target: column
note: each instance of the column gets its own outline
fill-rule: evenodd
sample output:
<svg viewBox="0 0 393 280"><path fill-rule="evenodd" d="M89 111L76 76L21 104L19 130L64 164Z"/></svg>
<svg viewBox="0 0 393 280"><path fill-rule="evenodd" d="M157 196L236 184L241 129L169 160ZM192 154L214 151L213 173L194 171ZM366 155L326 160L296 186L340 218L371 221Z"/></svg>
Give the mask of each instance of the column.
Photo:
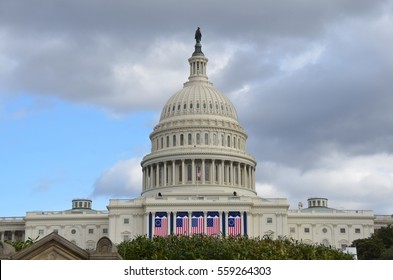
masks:
<svg viewBox="0 0 393 280"><path fill-rule="evenodd" d="M216 179L215 175L216 177L215 170L215 161L213 158L211 166L211 183L214 184L215 184L215 177Z"/></svg>
<svg viewBox="0 0 393 280"><path fill-rule="evenodd" d="M163 174L163 186L166 186L167 184L167 163L165 160L164 165L163 169L164 167Z"/></svg>
<svg viewBox="0 0 393 280"><path fill-rule="evenodd" d="M225 233L227 237L228 235L228 220L229 214L228 216L229 211L224 211L225 213Z"/></svg>
<svg viewBox="0 0 393 280"><path fill-rule="evenodd" d="M247 171L247 166L245 163L244 168L244 187L247 188L248 188L248 184Z"/></svg>
<svg viewBox="0 0 393 280"><path fill-rule="evenodd" d="M190 211L188 211L189 221L188 219L189 225L189 229L188 236L190 236L192 231L191 232L192 224L192 212Z"/></svg>
<svg viewBox="0 0 393 280"><path fill-rule="evenodd" d="M224 160L221 161L220 172L220 185L223 185L224 183L224 177L225 173L224 171L225 165Z"/></svg>
<svg viewBox="0 0 393 280"><path fill-rule="evenodd" d="M182 163L182 171L181 169L182 173L182 184L185 184L185 162L183 158Z"/></svg>
<svg viewBox="0 0 393 280"><path fill-rule="evenodd" d="M207 232L207 211L203 211L204 219L204 234L208 233Z"/></svg>
<svg viewBox="0 0 393 280"><path fill-rule="evenodd" d="M232 186L236 185L234 183L234 176L233 165L233 161L231 161L230 164L230 182Z"/></svg>
<svg viewBox="0 0 393 280"><path fill-rule="evenodd" d="M142 171L142 191L145 191L146 190L145 185L145 168L143 168Z"/></svg>
<svg viewBox="0 0 393 280"><path fill-rule="evenodd" d="M152 212L152 237L154 237L155 227L155 219L156 213L154 212Z"/></svg>
<svg viewBox="0 0 393 280"><path fill-rule="evenodd" d="M201 174L202 184L205 184L205 159L202 159L202 169Z"/></svg>
<svg viewBox="0 0 393 280"><path fill-rule="evenodd" d="M155 176L156 180L155 183L155 187L159 187L159 165L157 162L156 167L156 178Z"/></svg>
<svg viewBox="0 0 393 280"><path fill-rule="evenodd" d="M194 186L195 182L195 178L196 180L195 175L196 177L195 168L195 161L196 160L192 159L192 183Z"/></svg>
<svg viewBox="0 0 393 280"><path fill-rule="evenodd" d="M237 166L237 171L238 169L237 176L237 185L241 186L241 180L242 182L241 178L241 174L240 161Z"/></svg>
<svg viewBox="0 0 393 280"><path fill-rule="evenodd" d="M176 184L175 175L176 167L175 160L172 160L172 185L175 185Z"/></svg>
<svg viewBox="0 0 393 280"><path fill-rule="evenodd" d="M150 165L149 170L150 168L150 180L149 187L150 189L153 188L154 184L154 180L153 169L153 165Z"/></svg>

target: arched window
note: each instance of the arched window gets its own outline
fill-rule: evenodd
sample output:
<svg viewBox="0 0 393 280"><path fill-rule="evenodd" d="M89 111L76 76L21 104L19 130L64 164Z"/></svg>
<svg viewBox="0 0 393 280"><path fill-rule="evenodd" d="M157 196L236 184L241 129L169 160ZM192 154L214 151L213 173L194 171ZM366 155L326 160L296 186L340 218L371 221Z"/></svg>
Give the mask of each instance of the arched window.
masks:
<svg viewBox="0 0 393 280"><path fill-rule="evenodd" d="M198 145L202 144L199 142L201 142L200 135L198 132L196 135L196 144Z"/></svg>
<svg viewBox="0 0 393 280"><path fill-rule="evenodd" d="M173 146L176 146L176 135L173 135Z"/></svg>
<svg viewBox="0 0 393 280"><path fill-rule="evenodd" d="M231 145L230 146L231 142L231 139L229 135L227 137L227 146L230 147Z"/></svg>
<svg viewBox="0 0 393 280"><path fill-rule="evenodd" d="M169 136L167 136L166 139L166 147L169 147Z"/></svg>
<svg viewBox="0 0 393 280"><path fill-rule="evenodd" d="M188 145L192 145L192 135L190 132L188 135Z"/></svg>
<svg viewBox="0 0 393 280"><path fill-rule="evenodd" d="M208 145L209 145L209 134L207 133L205 133L204 141L205 143L203 144Z"/></svg>
<svg viewBox="0 0 393 280"><path fill-rule="evenodd" d="M217 133L216 135L214 132L213 137L213 145L218 145Z"/></svg>
<svg viewBox="0 0 393 280"><path fill-rule="evenodd" d="M180 136L180 145L183 146L184 144L184 136L182 133Z"/></svg>
<svg viewBox="0 0 393 280"><path fill-rule="evenodd" d="M224 139L224 135L221 135L221 146L225 146Z"/></svg>

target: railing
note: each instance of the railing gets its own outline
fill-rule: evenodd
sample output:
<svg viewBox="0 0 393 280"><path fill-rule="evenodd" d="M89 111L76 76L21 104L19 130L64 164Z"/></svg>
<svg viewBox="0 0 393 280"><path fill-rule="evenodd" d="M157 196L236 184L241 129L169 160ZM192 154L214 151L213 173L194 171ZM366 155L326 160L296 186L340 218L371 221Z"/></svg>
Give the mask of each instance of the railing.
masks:
<svg viewBox="0 0 393 280"><path fill-rule="evenodd" d="M0 217L0 221L23 221L25 217L20 216L17 216L13 217Z"/></svg>

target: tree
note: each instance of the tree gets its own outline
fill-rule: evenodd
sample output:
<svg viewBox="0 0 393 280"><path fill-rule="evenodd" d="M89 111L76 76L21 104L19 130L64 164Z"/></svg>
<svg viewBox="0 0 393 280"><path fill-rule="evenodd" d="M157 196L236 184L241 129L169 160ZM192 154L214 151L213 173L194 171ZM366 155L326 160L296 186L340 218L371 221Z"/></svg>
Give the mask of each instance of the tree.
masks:
<svg viewBox="0 0 393 280"><path fill-rule="evenodd" d="M303 243L292 239L285 238L274 240L267 236L263 238L252 238L237 236L231 236L227 237L199 235L185 236L171 235L167 237L155 237L151 240L145 236L139 236L134 239L120 243L117 248L119 253L124 259L169 260L213 260L300 260L350 260L354 257L337 249L316 244L312 245Z"/></svg>
<svg viewBox="0 0 393 280"><path fill-rule="evenodd" d="M15 248L16 252L18 252L32 245L39 237L38 237L33 240L33 239L29 237L26 241L9 241L11 240L4 241L7 243L11 245Z"/></svg>
<svg viewBox="0 0 393 280"><path fill-rule="evenodd" d="M379 229L373 234L368 238L355 240L351 246L357 247L358 259L363 260L375 260L382 259L384 260L393 259L393 229L390 225L387 227L383 227Z"/></svg>

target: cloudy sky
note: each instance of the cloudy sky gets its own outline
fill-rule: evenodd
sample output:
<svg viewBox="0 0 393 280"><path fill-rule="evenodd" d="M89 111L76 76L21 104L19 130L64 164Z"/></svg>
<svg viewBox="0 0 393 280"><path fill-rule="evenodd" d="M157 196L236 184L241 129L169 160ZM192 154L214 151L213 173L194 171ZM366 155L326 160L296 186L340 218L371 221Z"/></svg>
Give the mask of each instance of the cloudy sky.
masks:
<svg viewBox="0 0 393 280"><path fill-rule="evenodd" d="M150 151L149 134L158 120L161 108L169 97L182 87L188 76L188 59L193 51L195 29L201 26L203 51L209 59L208 76L217 88L228 96L237 108L239 119L249 136L247 149L257 160L257 193L264 197L286 197L292 209L312 196L328 197L330 207L341 209L367 209L379 214L393 214L393 1L375 0L293 0L289 1L265 0L188 1L178 0L161 1L91 0L0 0L0 189L0 216L22 216L28 211L69 209L73 198L91 198L95 209L104 210L110 198L126 198L139 196L141 185L140 159Z"/></svg>

